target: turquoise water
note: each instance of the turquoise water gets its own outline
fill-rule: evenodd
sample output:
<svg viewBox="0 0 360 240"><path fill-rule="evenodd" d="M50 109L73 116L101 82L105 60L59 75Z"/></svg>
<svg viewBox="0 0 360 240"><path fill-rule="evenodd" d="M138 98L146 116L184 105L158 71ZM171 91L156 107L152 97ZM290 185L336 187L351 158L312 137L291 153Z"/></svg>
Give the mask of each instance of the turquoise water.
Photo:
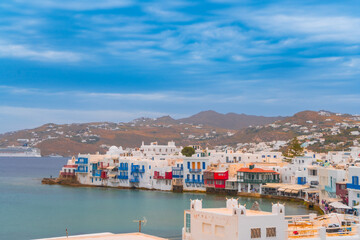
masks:
<svg viewBox="0 0 360 240"><path fill-rule="evenodd" d="M208 195L204 194L177 193L153 191L125 190L98 188L76 188L61 186L41 185L42 177L57 176L60 169L67 161L63 158L0 158L0 239L8 240L29 239L61 236L65 235L65 229L68 228L69 234L77 234L103 232L110 232L117 233L138 231L138 224L133 222L134 219L141 219L145 216L148 221L143 228L143 232L164 237L180 238L183 225L183 211L189 208L189 200L198 198L203 200L204 207L225 207L225 196ZM262 210L271 210L271 200L265 199L239 198L240 202L250 207L255 200L260 203ZM305 214L309 212L304 206L289 202L286 206L286 214Z"/></svg>

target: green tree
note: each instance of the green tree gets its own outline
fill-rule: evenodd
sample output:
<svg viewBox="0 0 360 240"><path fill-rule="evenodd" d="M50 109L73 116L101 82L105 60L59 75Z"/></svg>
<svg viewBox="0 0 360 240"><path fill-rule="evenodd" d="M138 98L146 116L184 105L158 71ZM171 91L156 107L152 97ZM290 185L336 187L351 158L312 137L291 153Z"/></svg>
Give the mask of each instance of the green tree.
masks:
<svg viewBox="0 0 360 240"><path fill-rule="evenodd" d="M181 152L184 156L189 157L191 157L194 153L195 155L195 151L193 147L184 147Z"/></svg>
<svg viewBox="0 0 360 240"><path fill-rule="evenodd" d="M289 144L289 145L286 149L284 153L284 156L289 158L293 158L297 156L303 156L304 149L301 145L298 139L296 138L297 137L293 138Z"/></svg>

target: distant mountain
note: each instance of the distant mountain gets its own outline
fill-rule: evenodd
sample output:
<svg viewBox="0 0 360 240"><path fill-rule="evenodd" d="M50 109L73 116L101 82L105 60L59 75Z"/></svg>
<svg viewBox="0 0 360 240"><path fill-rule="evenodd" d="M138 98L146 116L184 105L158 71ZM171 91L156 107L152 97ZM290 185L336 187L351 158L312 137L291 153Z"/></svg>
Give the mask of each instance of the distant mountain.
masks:
<svg viewBox="0 0 360 240"><path fill-rule="evenodd" d="M238 143L263 142L268 142L276 140L288 140L294 137L298 137L311 144L308 148L315 151L324 152L331 150L343 150L353 145L357 138L360 142L359 136L351 134L352 131L358 131L360 127L360 117L347 114L332 113L332 112L320 110L322 111L305 111L299 112L290 117L283 118L282 120L275 121L274 123L261 126L250 127L239 130L236 134L225 139L214 140L210 140L210 145L222 145L226 144L230 145L234 145Z"/></svg>
<svg viewBox="0 0 360 240"><path fill-rule="evenodd" d="M191 116L187 118L179 119L178 121L186 123L197 124L203 124L216 127L231 129L237 130L245 128L250 126L254 126L263 125L275 122L275 121L284 119L284 117L268 117L251 115L231 113L223 114L214 111L208 110L210 111L203 111L197 114Z"/></svg>
<svg viewBox="0 0 360 240"><path fill-rule="evenodd" d="M28 129L7 133L0 135L0 148L13 145L20 146L26 144L31 147L41 148L42 155L59 154L65 156L71 156L80 153L94 153L99 152L103 153L112 145L127 147L140 147L142 140L146 143L154 141L164 144L171 140L182 146L197 144L204 146L229 145L234 146L238 143L268 142L276 140L288 140L296 136L309 143L309 148L317 151L342 150L360 141L357 131L360 131L360 116L345 114L332 113L327 111L305 111L297 113L290 117L265 117L231 113L223 114L212 111L204 111L190 117L177 120L167 116L154 119L150 118L139 118L127 123L100 122L75 124L46 124L34 129Z"/></svg>

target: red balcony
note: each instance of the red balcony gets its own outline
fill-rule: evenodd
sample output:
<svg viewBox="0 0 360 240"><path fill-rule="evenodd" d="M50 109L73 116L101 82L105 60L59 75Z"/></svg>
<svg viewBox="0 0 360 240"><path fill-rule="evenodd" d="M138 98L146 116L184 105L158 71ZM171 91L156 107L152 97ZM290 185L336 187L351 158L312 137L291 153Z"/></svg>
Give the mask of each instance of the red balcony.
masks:
<svg viewBox="0 0 360 240"><path fill-rule="evenodd" d="M215 186L215 188L225 188L225 184L226 180L214 180Z"/></svg>
<svg viewBox="0 0 360 240"><path fill-rule="evenodd" d="M204 186L207 187L214 188L215 186L214 180L212 179L205 179L204 182Z"/></svg>
<svg viewBox="0 0 360 240"><path fill-rule="evenodd" d="M218 171L214 172L214 179L217 180L228 180L228 171Z"/></svg>
<svg viewBox="0 0 360 240"><path fill-rule="evenodd" d="M73 172L60 172L60 175L64 177L69 176L75 176L75 173Z"/></svg>
<svg viewBox="0 0 360 240"><path fill-rule="evenodd" d="M165 179L171 180L172 178L172 171L168 171L170 172L165 172Z"/></svg>
<svg viewBox="0 0 360 240"><path fill-rule="evenodd" d="M106 172L102 171L100 177L103 179L107 179L108 177Z"/></svg>
<svg viewBox="0 0 360 240"><path fill-rule="evenodd" d="M106 164L102 162L100 162L99 165L99 167L97 168L102 169L107 169L105 168L109 167L109 163Z"/></svg>
<svg viewBox="0 0 360 240"><path fill-rule="evenodd" d="M154 175L153 178L156 179L162 179L171 180L172 178L172 173L170 170L169 172L165 172L165 176L160 175L160 172L156 171L154 171Z"/></svg>

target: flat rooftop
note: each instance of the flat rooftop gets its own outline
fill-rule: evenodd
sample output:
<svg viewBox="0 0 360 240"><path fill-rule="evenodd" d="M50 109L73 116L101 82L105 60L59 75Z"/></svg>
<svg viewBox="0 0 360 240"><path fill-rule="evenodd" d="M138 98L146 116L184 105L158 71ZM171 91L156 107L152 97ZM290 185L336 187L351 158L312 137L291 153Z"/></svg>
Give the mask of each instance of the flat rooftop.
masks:
<svg viewBox="0 0 360 240"><path fill-rule="evenodd" d="M204 212L220 214L227 215L231 216L232 214L232 209L224 208L208 208L204 209L199 210L203 212ZM272 213L271 212L259 211L247 209L246 212L246 216L264 215L272 215Z"/></svg>
<svg viewBox="0 0 360 240"><path fill-rule="evenodd" d="M37 239L40 240L69 240L67 239L74 240L167 240L167 239L149 235L141 233L132 233L116 234L105 232L107 233L100 233L92 234L80 235L70 236L67 238L66 236L60 237L51 238Z"/></svg>

